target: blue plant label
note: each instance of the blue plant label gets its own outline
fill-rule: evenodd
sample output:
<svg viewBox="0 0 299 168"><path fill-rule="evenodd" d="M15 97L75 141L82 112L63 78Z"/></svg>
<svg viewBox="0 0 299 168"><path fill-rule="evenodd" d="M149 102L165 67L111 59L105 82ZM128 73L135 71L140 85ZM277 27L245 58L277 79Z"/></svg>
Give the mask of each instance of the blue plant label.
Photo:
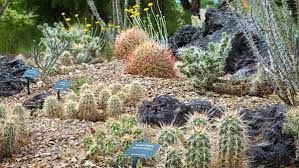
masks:
<svg viewBox="0 0 299 168"><path fill-rule="evenodd" d="M37 70L33 69L28 69L24 72L23 77L26 78L33 80L37 78L39 74L39 72Z"/></svg>
<svg viewBox="0 0 299 168"><path fill-rule="evenodd" d="M151 144L144 142L133 142L129 148L125 151L124 155L127 157L132 157L137 158L135 157L142 158L150 158L154 156L157 152L159 150L160 146L159 144Z"/></svg>
<svg viewBox="0 0 299 168"><path fill-rule="evenodd" d="M66 80L60 80L56 82L54 86L54 89L56 92L61 91L67 91L70 87L70 82Z"/></svg>

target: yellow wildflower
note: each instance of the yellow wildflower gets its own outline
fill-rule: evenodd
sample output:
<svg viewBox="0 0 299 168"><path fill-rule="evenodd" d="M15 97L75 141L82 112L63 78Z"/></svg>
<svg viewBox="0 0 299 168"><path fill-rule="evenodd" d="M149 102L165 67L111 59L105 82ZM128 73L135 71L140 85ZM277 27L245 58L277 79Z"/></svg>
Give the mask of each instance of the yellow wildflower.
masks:
<svg viewBox="0 0 299 168"><path fill-rule="evenodd" d="M150 8L144 8L144 10L146 13L149 9Z"/></svg>
<svg viewBox="0 0 299 168"><path fill-rule="evenodd" d="M84 33L88 32L88 29L83 29L83 32L86 32Z"/></svg>
<svg viewBox="0 0 299 168"><path fill-rule="evenodd" d="M80 15L76 14L75 13L75 17L78 17Z"/></svg>
<svg viewBox="0 0 299 168"><path fill-rule="evenodd" d="M151 7L153 6L153 3L149 3L148 6Z"/></svg>
<svg viewBox="0 0 299 168"><path fill-rule="evenodd" d="M87 18L83 18L86 20L87 20Z"/></svg>
<svg viewBox="0 0 299 168"><path fill-rule="evenodd" d="M61 13L62 16L66 16L65 15L64 11L63 13Z"/></svg>
<svg viewBox="0 0 299 168"><path fill-rule="evenodd" d="M125 9L125 12L129 13L127 12L131 11L129 9Z"/></svg>
<svg viewBox="0 0 299 168"><path fill-rule="evenodd" d="M119 25L114 27L117 29L120 29L120 26Z"/></svg>
<svg viewBox="0 0 299 168"><path fill-rule="evenodd" d="M71 18L66 18L65 21L69 22L70 20L71 22Z"/></svg>
<svg viewBox="0 0 299 168"><path fill-rule="evenodd" d="M87 29L88 28L92 26L91 24L86 24Z"/></svg>
<svg viewBox="0 0 299 168"><path fill-rule="evenodd" d="M102 27L101 30L104 31L107 29L104 27Z"/></svg>
<svg viewBox="0 0 299 168"><path fill-rule="evenodd" d="M129 16L132 18L133 18L136 16L134 15Z"/></svg>
<svg viewBox="0 0 299 168"><path fill-rule="evenodd" d="M70 27L69 30L70 31L72 32L74 29L73 27Z"/></svg>
<svg viewBox="0 0 299 168"><path fill-rule="evenodd" d="M113 27L114 25L110 23L108 25L109 27Z"/></svg>
<svg viewBox="0 0 299 168"><path fill-rule="evenodd" d="M101 22L97 21L94 23L98 25L98 24Z"/></svg>
<svg viewBox="0 0 299 168"><path fill-rule="evenodd" d="M139 4L138 6L137 4L132 7L135 8L135 9L140 7L139 6Z"/></svg>
<svg viewBox="0 0 299 168"><path fill-rule="evenodd" d="M156 17L159 17L161 15L157 14L156 13Z"/></svg>

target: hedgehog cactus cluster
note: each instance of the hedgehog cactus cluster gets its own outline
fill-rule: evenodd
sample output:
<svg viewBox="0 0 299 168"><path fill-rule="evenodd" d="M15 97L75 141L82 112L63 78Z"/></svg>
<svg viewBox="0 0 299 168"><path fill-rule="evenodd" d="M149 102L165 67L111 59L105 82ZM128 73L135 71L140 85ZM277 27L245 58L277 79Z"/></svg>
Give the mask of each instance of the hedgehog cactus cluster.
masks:
<svg viewBox="0 0 299 168"><path fill-rule="evenodd" d="M13 109L11 110L2 105L1 105L0 109L2 113L0 120L0 159L4 157L10 157L14 154L20 151L20 147L24 146L25 145L21 142L26 142L28 136L25 121L25 111L23 107L19 105L15 105Z"/></svg>
<svg viewBox="0 0 299 168"><path fill-rule="evenodd" d="M95 97L92 91L87 89L82 93L81 94L80 99L78 107L78 112L77 116L78 118L83 120L83 119L91 121L98 121L101 117L99 112L97 111Z"/></svg>
<svg viewBox="0 0 299 168"><path fill-rule="evenodd" d="M59 102L56 97L52 96L48 96L50 97L47 97L44 104L44 108L49 117L54 118L59 118L63 117L63 112L61 104Z"/></svg>

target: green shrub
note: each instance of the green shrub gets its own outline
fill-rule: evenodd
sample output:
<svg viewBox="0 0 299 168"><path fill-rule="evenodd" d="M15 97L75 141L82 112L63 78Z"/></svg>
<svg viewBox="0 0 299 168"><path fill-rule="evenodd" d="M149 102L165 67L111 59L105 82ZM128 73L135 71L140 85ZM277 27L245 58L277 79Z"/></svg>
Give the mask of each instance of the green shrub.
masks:
<svg viewBox="0 0 299 168"><path fill-rule="evenodd" d="M183 48L179 49L178 54L182 61L178 66L179 70L188 77L189 77L193 85L196 89L209 88L211 84L217 81L218 77L224 75L224 71L225 61L228 55L231 48L231 40L229 36L223 32L221 41L218 43L212 43L212 42L208 44L208 50L204 52L201 48L193 47Z"/></svg>

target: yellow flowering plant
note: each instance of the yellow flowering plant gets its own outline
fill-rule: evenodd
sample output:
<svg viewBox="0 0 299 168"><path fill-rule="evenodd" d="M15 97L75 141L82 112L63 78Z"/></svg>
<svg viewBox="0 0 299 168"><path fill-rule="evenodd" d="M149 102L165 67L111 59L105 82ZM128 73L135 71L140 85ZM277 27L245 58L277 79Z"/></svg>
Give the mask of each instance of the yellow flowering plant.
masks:
<svg viewBox="0 0 299 168"><path fill-rule="evenodd" d="M142 30L148 32L151 38L161 43L166 44L168 40L168 34L167 30L165 17L162 14L158 1L156 5L153 4L155 3L148 3L147 7L144 8L143 11L145 13L141 14L147 16L144 18L140 17L141 13L138 12L138 5L134 5L133 7L129 9L125 9L126 15L132 27L137 27ZM156 13L154 7L158 7L157 8L158 13Z"/></svg>

